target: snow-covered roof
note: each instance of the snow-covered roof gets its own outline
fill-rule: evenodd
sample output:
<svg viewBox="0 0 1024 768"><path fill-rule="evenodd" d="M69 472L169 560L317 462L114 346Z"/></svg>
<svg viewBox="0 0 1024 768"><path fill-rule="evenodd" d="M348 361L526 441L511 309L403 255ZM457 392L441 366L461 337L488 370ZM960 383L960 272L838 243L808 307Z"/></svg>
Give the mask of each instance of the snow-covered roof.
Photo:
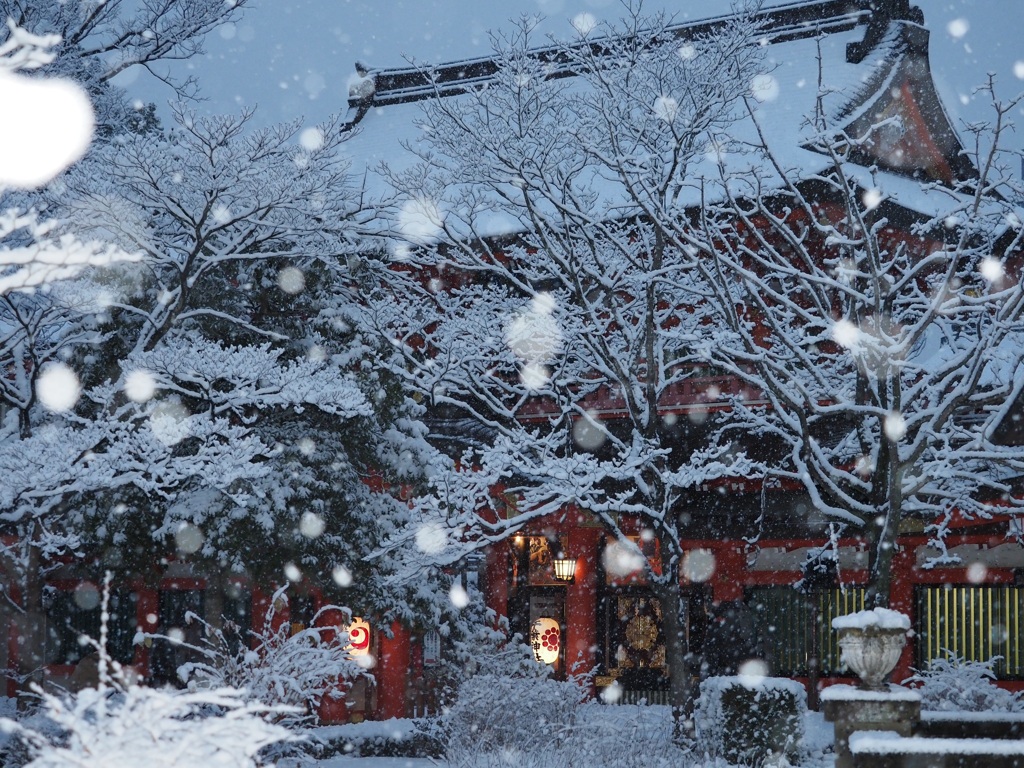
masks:
<svg viewBox="0 0 1024 768"><path fill-rule="evenodd" d="M961 156L960 145L933 87L927 56L928 31L918 23L920 14L898 2L870 4L865 0L808 0L765 9L758 15L766 48L765 72L753 86L756 106L752 117L741 118L730 130L730 140L756 143L759 130L784 167L806 177L827 169L829 159L808 147L810 132L809 118L815 114L820 92L826 118L839 127L856 129L866 121L901 109L902 100L913 99L915 112L927 124L926 135L908 133L909 160L888 162L890 158L873 155L853 159L863 164L853 170L864 190L878 187L882 198L930 218L949 204L948 191L926 193L911 172L921 174L922 156L928 161L924 174L945 181L971 173ZM369 195L387 195L388 187L378 170L385 164L395 173L411 167L418 159L408 148L419 146L424 138L422 120L423 101L432 98L458 99L493 80L498 65L493 58L477 58L433 66L428 70L409 67L367 71L352 86L349 117L355 133L346 146L357 175L364 177ZM725 24L729 16L677 24L669 29L685 41L708 33ZM534 55L548 66L552 77L569 78L568 88L577 87L556 48L537 48ZM718 177L720 154L710 154L692 170L695 179ZM731 172L741 176L762 159L738 153L725 159ZM607 211L626 197L613 181L601 180L601 191ZM496 220L477 224L477 233L500 235L516 230L514 223ZM699 184L692 185L693 200L680 200L683 205L699 204ZM601 47L603 41L582 36L578 45ZM931 155L914 156L920 146L928 146ZM867 166L881 166L881 173L870 174Z"/></svg>

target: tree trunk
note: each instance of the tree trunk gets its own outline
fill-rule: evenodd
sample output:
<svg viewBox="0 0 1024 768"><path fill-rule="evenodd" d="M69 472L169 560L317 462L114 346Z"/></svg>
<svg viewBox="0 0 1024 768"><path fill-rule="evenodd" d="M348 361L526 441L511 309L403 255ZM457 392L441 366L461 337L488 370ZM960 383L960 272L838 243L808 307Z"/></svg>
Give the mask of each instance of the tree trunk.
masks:
<svg viewBox="0 0 1024 768"><path fill-rule="evenodd" d="M663 626L669 672L669 701L672 713L674 741L682 746L692 743L695 737L695 730L693 717L694 691L692 683L692 672L683 611L684 607L678 575L673 573L665 583L658 583L653 590L661 605L663 618Z"/></svg>
<svg viewBox="0 0 1024 768"><path fill-rule="evenodd" d="M902 470L896 458L897 447L891 443L885 478L887 488L885 512L881 517L881 523L871 523L874 534L870 555L869 581L865 604L869 608L889 606L892 580L892 561L895 553L902 514Z"/></svg>
<svg viewBox="0 0 1024 768"><path fill-rule="evenodd" d="M32 684L42 684L42 667L45 661L45 612L43 604L42 559L38 543L41 533L38 521L34 521L30 530L23 583L22 603L23 613L17 617L16 628L18 635L18 657L17 670L19 678L19 690L21 694L18 703L19 708L28 704Z"/></svg>

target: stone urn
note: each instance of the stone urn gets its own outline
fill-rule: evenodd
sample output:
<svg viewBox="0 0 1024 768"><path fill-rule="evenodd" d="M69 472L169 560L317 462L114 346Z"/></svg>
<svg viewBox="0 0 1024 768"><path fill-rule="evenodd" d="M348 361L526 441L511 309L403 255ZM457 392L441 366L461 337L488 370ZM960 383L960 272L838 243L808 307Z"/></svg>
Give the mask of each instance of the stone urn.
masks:
<svg viewBox="0 0 1024 768"><path fill-rule="evenodd" d="M861 679L859 687L863 690L874 691L889 691L885 680L900 658L910 627L909 616L883 607L834 618L831 626L838 632L838 641L841 651L841 661Z"/></svg>

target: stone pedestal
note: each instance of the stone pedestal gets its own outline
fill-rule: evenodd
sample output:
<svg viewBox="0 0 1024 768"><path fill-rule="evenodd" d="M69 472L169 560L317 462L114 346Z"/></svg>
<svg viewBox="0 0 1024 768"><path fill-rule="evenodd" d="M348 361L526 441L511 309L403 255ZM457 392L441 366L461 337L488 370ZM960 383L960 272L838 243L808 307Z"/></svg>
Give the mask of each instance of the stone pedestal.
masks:
<svg viewBox="0 0 1024 768"><path fill-rule="evenodd" d="M919 695L908 689L890 685L890 692L865 691L847 685L837 685L826 688L821 697L825 720L834 724L835 740L836 768L853 768L853 758L849 748L849 738L852 733L865 730L893 732L901 736L910 736L921 715L921 705Z"/></svg>

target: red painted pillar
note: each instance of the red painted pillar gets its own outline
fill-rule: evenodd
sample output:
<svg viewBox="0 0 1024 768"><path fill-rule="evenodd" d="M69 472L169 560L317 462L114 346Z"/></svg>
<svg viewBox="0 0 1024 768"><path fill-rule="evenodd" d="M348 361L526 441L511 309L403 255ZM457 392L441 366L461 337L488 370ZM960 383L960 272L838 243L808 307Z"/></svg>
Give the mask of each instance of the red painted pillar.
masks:
<svg viewBox="0 0 1024 768"><path fill-rule="evenodd" d="M329 693L322 698L317 711L317 715L321 723L328 724L339 724L348 722L349 717L348 710L347 695L350 685L339 680L333 692L336 698ZM347 623L345 615L340 609L327 609L318 615L316 623L317 627L327 628L321 635L322 640L326 642L333 641L336 637L338 630Z"/></svg>
<svg viewBox="0 0 1024 768"><path fill-rule="evenodd" d="M254 634L262 634L269 631L276 631L289 622L290 613L286 600L279 600L272 613L269 628L266 620L270 612L273 593L268 593L258 587L253 590L253 615L252 622Z"/></svg>
<svg viewBox="0 0 1024 768"><path fill-rule="evenodd" d="M916 566L916 554L914 546L905 546L894 555L891 565L892 575L890 591L890 608L910 616L912 629L918 623L914 612L913 595L914 587L913 580L914 570ZM914 658L914 650L915 644L913 638L909 638L898 662L889 678L890 681L899 684L910 676Z"/></svg>
<svg viewBox="0 0 1024 768"><path fill-rule="evenodd" d="M508 618L509 610L508 606L509 596L509 556L506 544L501 543L489 548L486 553L483 593L485 605L494 611L499 619Z"/></svg>
<svg viewBox="0 0 1024 768"><path fill-rule="evenodd" d="M392 637L380 636L380 651L375 672L377 687L377 710L376 715L378 719L401 718L406 716L406 686L410 663L410 635L408 630L396 621L391 625Z"/></svg>
<svg viewBox="0 0 1024 768"><path fill-rule="evenodd" d="M736 547L727 545L713 550L715 558L715 569L710 580L712 589L712 598L715 603L720 603L729 601L742 600L744 588L745 556L743 552Z"/></svg>
<svg viewBox="0 0 1024 768"><path fill-rule="evenodd" d="M568 674L587 673L593 670L596 664L597 631L598 553L602 531L594 528L574 528L569 531L567 544L569 556L577 560L574 584L567 586L566 615L565 659Z"/></svg>

